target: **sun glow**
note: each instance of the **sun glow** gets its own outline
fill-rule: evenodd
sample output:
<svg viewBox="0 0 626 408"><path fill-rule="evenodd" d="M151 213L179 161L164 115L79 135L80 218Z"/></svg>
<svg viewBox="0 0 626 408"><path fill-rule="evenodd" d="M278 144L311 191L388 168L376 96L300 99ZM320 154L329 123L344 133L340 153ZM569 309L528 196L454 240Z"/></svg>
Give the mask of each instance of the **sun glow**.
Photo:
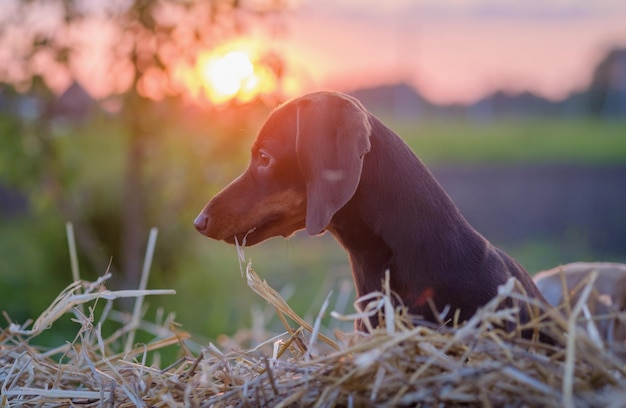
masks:
<svg viewBox="0 0 626 408"><path fill-rule="evenodd" d="M262 49L250 42L239 41L224 45L215 49L200 52L193 65L178 66L174 75L177 82L183 85L194 100L207 102L214 106L218 106L233 102L240 103L247 103L260 99L292 96L297 81L285 73L283 59L271 51Z"/></svg>
<svg viewBox="0 0 626 408"><path fill-rule="evenodd" d="M254 93L255 89L258 85L258 81L253 64L249 56L244 51L231 51L223 55L203 55L199 58L197 66L200 72L200 76L210 99L217 103L221 103L238 96L244 100L249 99Z"/></svg>

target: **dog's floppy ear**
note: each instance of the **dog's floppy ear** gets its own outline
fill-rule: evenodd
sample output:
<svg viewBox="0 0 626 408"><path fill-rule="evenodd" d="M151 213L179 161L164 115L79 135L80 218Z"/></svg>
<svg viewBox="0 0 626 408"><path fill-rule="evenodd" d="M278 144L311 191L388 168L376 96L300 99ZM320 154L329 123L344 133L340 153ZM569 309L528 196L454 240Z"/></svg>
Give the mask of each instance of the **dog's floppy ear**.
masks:
<svg viewBox="0 0 626 408"><path fill-rule="evenodd" d="M358 103L340 95L331 94L320 96L312 100L305 99L300 101L297 108L297 133L296 146L299 164L305 181L307 198L306 229L310 235L319 234L327 227L334 214L349 201L354 194L359 183L363 164L363 157L370 149L371 127L366 110Z"/></svg>

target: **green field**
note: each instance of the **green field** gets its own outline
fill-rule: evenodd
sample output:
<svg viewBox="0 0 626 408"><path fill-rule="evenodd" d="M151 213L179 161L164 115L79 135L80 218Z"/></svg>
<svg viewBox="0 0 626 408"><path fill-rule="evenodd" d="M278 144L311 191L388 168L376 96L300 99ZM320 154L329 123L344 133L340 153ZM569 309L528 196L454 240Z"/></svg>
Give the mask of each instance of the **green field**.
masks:
<svg viewBox="0 0 626 408"><path fill-rule="evenodd" d="M626 162L626 123L576 119L567 121L553 120L515 120L487 122L475 122L459 121L396 122L391 120L386 123L402 137L427 164L492 163L555 163L602 164Z"/></svg>

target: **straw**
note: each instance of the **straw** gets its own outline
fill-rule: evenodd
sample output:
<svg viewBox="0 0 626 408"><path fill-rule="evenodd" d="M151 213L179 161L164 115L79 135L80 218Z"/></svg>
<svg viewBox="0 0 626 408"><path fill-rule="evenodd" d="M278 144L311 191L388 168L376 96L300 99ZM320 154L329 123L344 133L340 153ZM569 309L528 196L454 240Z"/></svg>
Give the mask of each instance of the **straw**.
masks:
<svg viewBox="0 0 626 408"><path fill-rule="evenodd" d="M620 406L626 396L626 373L623 348L615 348L589 330L590 316L585 316L586 302L592 289L593 278L587 281L573 306L564 305L522 327L506 332L500 329L506 322L517 321L517 308L505 306L520 300L533 304L533 300L519 293L514 279L501 287L496 297L481 309L468 321L452 327L439 325L420 325L401 308L394 308L388 278L381 283L381 290L358 300L357 304L367 303L353 314L330 313L336 318L357 320L384 315L384 322L368 334L336 331L333 337L321 323L329 305L328 296L320 307L313 325L297 315L275 289L259 276L248 261L245 274L251 289L272 305L285 325L285 333L267 333L267 339L253 348L235 347L234 339L198 349L190 336L169 318L156 323L140 320L134 312L130 319L111 307L94 316L93 302L129 296L143 299L147 295L173 293L167 290L142 290L110 291L105 288L107 274L94 282L77 281L69 285L33 324L9 322L8 328L0 329L0 407L59 407L63 406L118 407L144 406L165 407L297 407L496 406L591 407ZM78 326L76 335L49 350L34 346L30 342L45 330L54 330L54 322L66 313L73 314ZM558 344L551 346L522 338L521 331L528 328L552 334ZM153 357L165 347L177 347L179 358L162 369ZM128 337L140 327L153 339L127 351ZM107 318L122 327L108 338L100 329ZM619 313L590 318L617 319ZM79 305L88 306L89 314L79 314Z"/></svg>
<svg viewBox="0 0 626 408"><path fill-rule="evenodd" d="M139 290L141 291L146 289L155 247L158 233L157 228L151 228L146 252L139 286ZM137 327L141 318L141 314L144 298L144 296L137 296L135 302L132 317L130 324L131 329L133 329ZM133 345L135 331L131 330L127 338L125 349L126 352L130 351Z"/></svg>

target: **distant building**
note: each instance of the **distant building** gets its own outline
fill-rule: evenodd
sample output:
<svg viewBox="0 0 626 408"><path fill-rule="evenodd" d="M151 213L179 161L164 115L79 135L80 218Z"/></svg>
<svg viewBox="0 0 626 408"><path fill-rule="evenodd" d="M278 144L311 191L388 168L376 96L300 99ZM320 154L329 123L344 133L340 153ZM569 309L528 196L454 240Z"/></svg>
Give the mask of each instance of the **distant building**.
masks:
<svg viewBox="0 0 626 408"><path fill-rule="evenodd" d="M53 101L50 110L50 117L56 121L59 120L74 123L84 122L89 116L97 104L80 84L73 82L60 96Z"/></svg>

